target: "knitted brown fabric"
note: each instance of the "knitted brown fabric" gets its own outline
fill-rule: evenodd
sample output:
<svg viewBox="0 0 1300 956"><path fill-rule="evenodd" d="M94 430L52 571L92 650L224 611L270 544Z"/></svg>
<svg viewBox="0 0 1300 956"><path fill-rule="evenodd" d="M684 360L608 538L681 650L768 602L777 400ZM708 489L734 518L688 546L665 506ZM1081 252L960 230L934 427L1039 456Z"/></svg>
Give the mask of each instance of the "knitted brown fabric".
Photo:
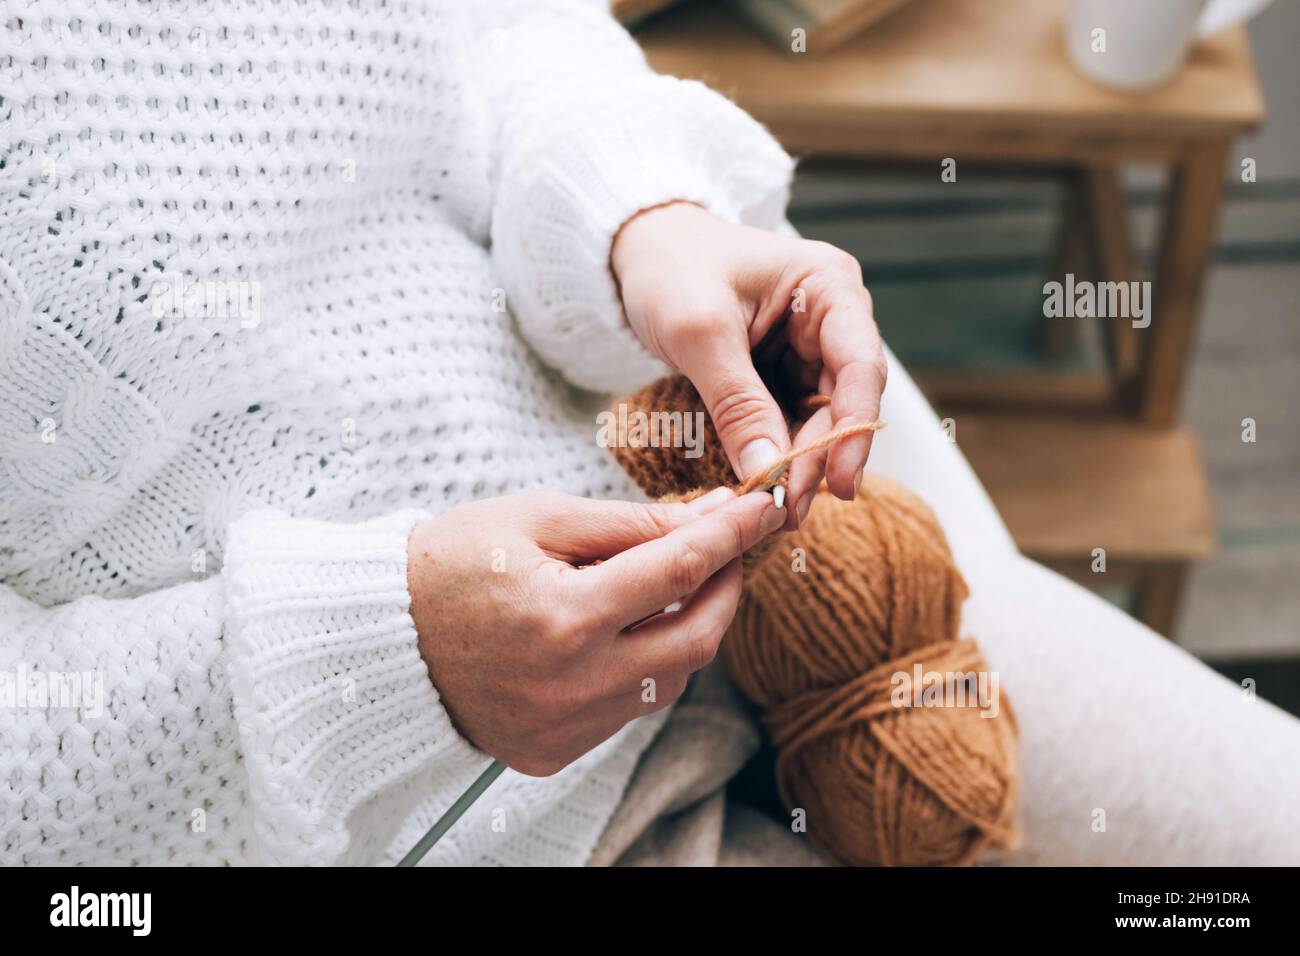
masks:
<svg viewBox="0 0 1300 956"><path fill-rule="evenodd" d="M959 639L960 607L968 592L933 513L916 496L889 480L868 472L856 502L841 502L824 489L798 533L772 537L745 557L745 594L722 646L722 658L736 685L763 711L765 724L778 752L778 783L788 809L805 811L808 835L842 862L861 865L969 864L985 846L1010 847L1016 842L1013 818L1018 772L1016 722L1005 694L974 702L980 676L989 688L989 668L972 639ZM614 454L637 483L652 496L679 495L736 481L710 425L701 457L689 460L680 448L614 448ZM624 400L629 410L694 412L704 407L687 381L670 377ZM924 704L916 680L916 665L935 685L934 699Z"/></svg>
<svg viewBox="0 0 1300 956"><path fill-rule="evenodd" d="M705 413L700 458L690 458L681 429L681 416L703 412L705 405L692 384L682 376L661 378L621 401L631 415L637 412L658 415L664 426L661 430L660 447L635 447L629 440L628 429L621 429L611 451L622 467L649 496L659 498L674 494L680 495L725 484L733 486L737 481L709 417Z"/></svg>
<svg viewBox="0 0 1300 956"><path fill-rule="evenodd" d="M623 469L647 495L660 500L687 500L721 485L735 486L740 483L731 466L702 400L693 385L683 376L671 376L657 380L616 404L625 406L629 417L637 412L660 415L659 445L649 447L629 440L628 429L620 429L610 450ZM682 432L682 416L701 414L700 457L690 458ZM777 539L771 536L744 555L744 568L748 571L773 548Z"/></svg>

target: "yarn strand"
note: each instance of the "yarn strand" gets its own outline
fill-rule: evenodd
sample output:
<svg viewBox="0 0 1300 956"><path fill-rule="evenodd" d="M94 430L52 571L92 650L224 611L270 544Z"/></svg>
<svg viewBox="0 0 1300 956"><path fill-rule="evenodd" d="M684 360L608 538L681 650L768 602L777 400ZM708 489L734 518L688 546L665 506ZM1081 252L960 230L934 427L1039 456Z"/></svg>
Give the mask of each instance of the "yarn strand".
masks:
<svg viewBox="0 0 1300 956"><path fill-rule="evenodd" d="M778 478L792 462L803 456L823 449L843 439L862 434L875 432L885 427L885 423L879 419L872 422L851 425L823 436L806 446L793 450L775 461L764 471L751 476L738 487L738 494L746 494L761 486L766 485Z"/></svg>

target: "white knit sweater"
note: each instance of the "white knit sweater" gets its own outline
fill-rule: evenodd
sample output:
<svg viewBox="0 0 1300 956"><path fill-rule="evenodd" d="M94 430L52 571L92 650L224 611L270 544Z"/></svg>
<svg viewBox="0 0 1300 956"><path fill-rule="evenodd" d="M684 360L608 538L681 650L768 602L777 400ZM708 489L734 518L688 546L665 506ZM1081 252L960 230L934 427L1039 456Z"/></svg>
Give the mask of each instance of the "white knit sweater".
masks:
<svg viewBox="0 0 1300 956"><path fill-rule="evenodd" d="M753 120L701 86L654 75L601 4L542 0L149 3L17 0L0 22L0 863L394 862L483 768L489 759L456 734L419 657L406 588L405 540L414 519L471 499L547 485L590 496L637 496L597 441L589 390L627 389L659 371L625 324L607 264L615 229L637 210L673 198L695 200L728 219L775 227L782 217L791 162ZM427 858L434 863L572 864L585 860L658 722L646 718L549 780L506 773ZM82 693L45 698L78 674Z"/></svg>

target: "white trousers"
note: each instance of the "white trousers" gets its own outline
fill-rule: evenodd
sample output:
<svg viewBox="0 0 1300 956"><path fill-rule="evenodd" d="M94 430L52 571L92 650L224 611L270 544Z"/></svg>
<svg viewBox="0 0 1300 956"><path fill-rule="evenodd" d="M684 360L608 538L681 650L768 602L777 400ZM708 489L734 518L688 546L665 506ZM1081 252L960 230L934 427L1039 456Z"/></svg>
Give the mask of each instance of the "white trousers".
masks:
<svg viewBox="0 0 1300 956"><path fill-rule="evenodd" d="M960 420L953 445L908 374L893 356L882 416L890 426L876 436L869 467L896 479L922 497L938 515L971 593L963 611L963 633L977 638L1017 712L1022 746L1021 824L1024 848L1004 857L1006 863L1078 865L1227 865L1300 864L1300 721L1217 674L1178 647L1079 586L1020 556L993 506L960 451Z"/></svg>

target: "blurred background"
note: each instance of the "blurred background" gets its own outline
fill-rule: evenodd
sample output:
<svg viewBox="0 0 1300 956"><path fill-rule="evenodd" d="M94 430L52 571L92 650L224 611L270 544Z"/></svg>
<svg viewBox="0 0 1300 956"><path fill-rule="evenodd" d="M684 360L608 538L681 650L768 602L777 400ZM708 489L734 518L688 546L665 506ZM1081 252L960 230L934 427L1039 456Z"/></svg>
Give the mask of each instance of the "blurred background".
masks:
<svg viewBox="0 0 1300 956"><path fill-rule="evenodd" d="M1253 679L1259 694L1300 714L1300 56L1300 3L1215 0L800 0L627 0L614 4L659 71L703 80L752 112L801 160L790 218L803 236L831 241L859 257L885 339L918 380L990 491L1022 550L1110 599L1235 680ZM1069 273L1079 280L1152 282L1150 327L1110 318L1046 316L1043 285ZM1171 63L1161 76L1136 76L1162 56Z"/></svg>

